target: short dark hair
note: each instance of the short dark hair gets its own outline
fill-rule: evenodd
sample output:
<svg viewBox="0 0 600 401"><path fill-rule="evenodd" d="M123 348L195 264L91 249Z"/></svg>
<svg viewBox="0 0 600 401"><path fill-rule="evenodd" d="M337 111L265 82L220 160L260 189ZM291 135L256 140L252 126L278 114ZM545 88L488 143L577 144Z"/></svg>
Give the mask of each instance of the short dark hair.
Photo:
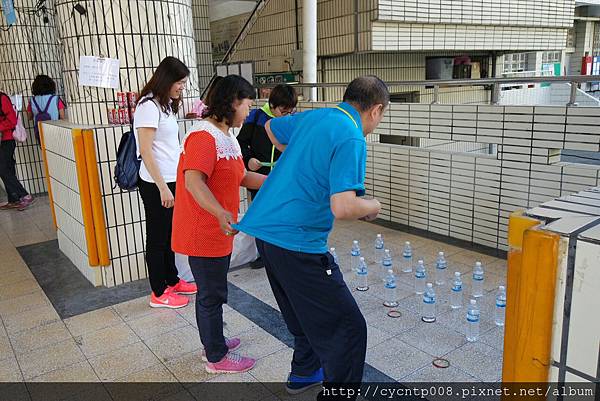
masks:
<svg viewBox="0 0 600 401"><path fill-rule="evenodd" d="M235 112L233 106L234 100L255 99L255 93L254 89L250 83L242 77L237 75L228 75L218 82L214 87L210 99L208 99L208 108L207 115L220 122L224 121L227 125L231 126Z"/></svg>
<svg viewBox="0 0 600 401"><path fill-rule="evenodd" d="M32 93L34 96L51 95L56 94L56 85L53 79L46 75L41 74L41 75L36 76L32 84Z"/></svg>
<svg viewBox="0 0 600 401"><path fill-rule="evenodd" d="M361 111L365 111L378 104L382 104L386 108L390 100L390 96L389 91L385 83L379 78L373 75L366 75L354 79L347 87L342 101L353 104Z"/></svg>
<svg viewBox="0 0 600 401"><path fill-rule="evenodd" d="M153 75L140 93L138 101L152 93L153 99L156 99L165 113L172 112L176 115L182 102L182 98L176 99L170 99L170 91L173 84L189 76L190 72L186 65L177 58L169 56L163 59L156 69Z"/></svg>
<svg viewBox="0 0 600 401"><path fill-rule="evenodd" d="M294 88L289 85L283 84L279 84L272 89L269 96L269 104L272 108L283 107L289 109L293 109L297 106L298 97Z"/></svg>

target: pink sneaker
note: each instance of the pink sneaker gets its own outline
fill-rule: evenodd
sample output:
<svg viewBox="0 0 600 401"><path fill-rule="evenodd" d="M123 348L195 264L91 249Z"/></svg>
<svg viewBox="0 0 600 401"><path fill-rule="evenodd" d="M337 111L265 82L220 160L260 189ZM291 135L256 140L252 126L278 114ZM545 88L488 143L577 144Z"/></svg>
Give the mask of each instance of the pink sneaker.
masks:
<svg viewBox="0 0 600 401"><path fill-rule="evenodd" d="M230 338L226 339L225 338L225 342L229 352L235 351L239 348L241 344L241 340L238 338ZM201 352L201 357L202 361L207 362L208 362L204 348Z"/></svg>
<svg viewBox="0 0 600 401"><path fill-rule="evenodd" d="M30 195L25 195L27 196L22 197L19 203L18 209L19 211L23 211L33 204L35 202L35 198Z"/></svg>
<svg viewBox="0 0 600 401"><path fill-rule="evenodd" d="M187 295L191 295L196 294L197 290L197 287L195 283L189 283L182 279L180 279L178 283L174 286L170 287L171 291L178 294Z"/></svg>
<svg viewBox="0 0 600 401"><path fill-rule="evenodd" d="M208 373L240 373L248 371L253 368L256 362L253 358L243 357L236 353L230 352L220 361L215 363L207 362L205 368Z"/></svg>
<svg viewBox="0 0 600 401"><path fill-rule="evenodd" d="M151 295L150 306L154 308L166 308L175 309L185 307L189 301L186 297L179 295L175 293L168 287L160 297L155 296L153 291Z"/></svg>

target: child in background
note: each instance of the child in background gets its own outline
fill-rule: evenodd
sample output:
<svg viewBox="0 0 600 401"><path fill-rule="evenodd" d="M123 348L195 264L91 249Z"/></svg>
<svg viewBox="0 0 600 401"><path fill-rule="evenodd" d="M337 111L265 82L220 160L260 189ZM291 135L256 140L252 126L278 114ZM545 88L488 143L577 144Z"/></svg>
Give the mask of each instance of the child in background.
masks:
<svg viewBox="0 0 600 401"><path fill-rule="evenodd" d="M28 105L27 110L28 118L34 122L34 132L39 144L38 122L43 121L65 119L65 104L56 93L56 84L48 75L38 75L34 80L32 86L32 97Z"/></svg>

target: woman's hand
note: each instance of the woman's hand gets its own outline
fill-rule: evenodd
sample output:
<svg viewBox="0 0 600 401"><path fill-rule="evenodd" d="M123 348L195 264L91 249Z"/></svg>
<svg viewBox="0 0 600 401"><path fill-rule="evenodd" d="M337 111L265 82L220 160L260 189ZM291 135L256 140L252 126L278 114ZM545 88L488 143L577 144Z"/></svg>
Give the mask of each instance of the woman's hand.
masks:
<svg viewBox="0 0 600 401"><path fill-rule="evenodd" d="M257 171L263 166L259 163L261 162L255 158L251 158L248 162L248 168L252 171Z"/></svg>
<svg viewBox="0 0 600 401"><path fill-rule="evenodd" d="M217 219L219 223L221 229L225 235L231 236L236 235L239 231L234 229L230 224L237 224L232 214L225 210L223 210L216 215Z"/></svg>
<svg viewBox="0 0 600 401"><path fill-rule="evenodd" d="M166 208L172 208L174 205L174 196L168 186L164 185L166 186L160 188L160 192L161 202L162 206Z"/></svg>

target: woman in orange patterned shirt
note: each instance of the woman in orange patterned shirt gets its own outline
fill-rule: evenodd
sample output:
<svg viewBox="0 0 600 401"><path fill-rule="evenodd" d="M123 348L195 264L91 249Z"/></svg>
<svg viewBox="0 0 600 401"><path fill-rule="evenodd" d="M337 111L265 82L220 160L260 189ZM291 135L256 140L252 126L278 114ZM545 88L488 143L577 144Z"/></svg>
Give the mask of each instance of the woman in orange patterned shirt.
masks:
<svg viewBox="0 0 600 401"><path fill-rule="evenodd" d="M183 140L177 175L176 200L173 222L172 247L174 251L188 256L191 270L198 288L196 299L196 315L201 341L204 346L203 359L207 360L206 370L211 373L234 373L247 371L254 366L254 359L243 357L233 352L241 344L238 338L225 339L223 335L222 305L227 302L227 276L235 231L231 226L237 222L240 185L254 190L259 188L267 176L246 171L240 147L231 129L241 126L249 113L254 95L254 88L241 77L232 75L224 78L215 86L208 111L208 117L192 126Z"/></svg>

